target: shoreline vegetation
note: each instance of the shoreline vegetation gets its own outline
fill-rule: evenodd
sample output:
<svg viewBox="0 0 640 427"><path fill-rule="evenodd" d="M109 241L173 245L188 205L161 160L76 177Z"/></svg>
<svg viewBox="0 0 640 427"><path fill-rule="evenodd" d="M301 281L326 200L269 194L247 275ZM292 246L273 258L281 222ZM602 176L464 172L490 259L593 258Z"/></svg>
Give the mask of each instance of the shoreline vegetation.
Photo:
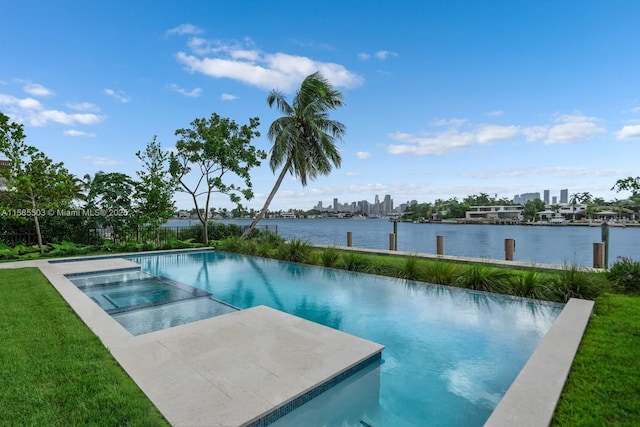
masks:
<svg viewBox="0 0 640 427"><path fill-rule="evenodd" d="M640 404L636 395L640 387L640 373L630 369L640 357L640 262L629 259L620 259L607 271L597 271L570 266L558 271L547 271L531 268L497 266L485 263L463 264L447 260L425 259L410 255L371 254L331 247L314 247L305 241L295 240L286 242L275 233L256 230L247 241L241 238L235 228L235 235L211 241L210 246L218 250L393 277L549 301L564 302L573 297L596 300L594 315L581 344L552 423L556 426L584 425L591 423L613 425L640 425ZM53 362L49 361L48 348L43 348L42 337L62 333L50 331L51 324L59 325L76 324L79 320L64 301L35 269L24 268L16 270L0 269L0 297L8 317L1 317L4 324L13 325L2 330L2 340L6 349L2 351L3 366L11 366L11 383L3 392L0 413L26 424L36 420L48 424L74 416L81 425L85 420L100 419L107 408L115 424L142 425L164 425L160 415L150 415L147 423L141 422L147 413L153 414L151 402L144 397L129 399L137 406L132 409L111 403L84 404L86 413L76 414L65 405L32 405L28 403L41 399L59 399L47 396L48 390L65 384L68 402L103 400L105 393L100 387L114 387L135 394L135 384L129 379L104 385L105 380L98 380L91 388L83 383L93 377L84 366L93 363L91 354L96 351L108 352L94 336L94 343L85 344L91 351L72 352L62 347ZM33 376L31 367L38 364L41 359L58 370L63 370L66 375L44 380ZM34 280L48 291L36 301L30 300L29 288ZM59 246L56 256L84 255L76 245ZM111 246L111 254L121 250L142 251L142 246L128 242L126 246ZM26 314L32 320L27 331L17 327L14 320ZM47 320L50 309L67 311L66 316L53 322ZM182 247L205 247L195 242L180 242ZM59 337L64 342L74 342L75 338ZM84 333L93 334L83 324L75 329L87 329ZM141 424L125 421L134 418ZM74 337L80 332L74 331L70 334Z"/></svg>
<svg viewBox="0 0 640 427"><path fill-rule="evenodd" d="M600 227L605 224L611 227L640 227L640 221L635 221L618 220L614 221L598 221L570 220L559 223L554 223L547 221L530 222L526 221L491 219L463 219L465 218L442 220L417 220L397 219L393 217L375 217L369 218L362 216L329 216L289 217L278 217L274 216L267 219L272 220L309 220L328 219L343 220L347 219L358 220L386 220L390 222L401 222L419 224L434 224L485 225L510 225L533 226L569 226ZM250 220L253 219L249 217L243 218L229 218L213 217L212 221L237 220ZM198 219L196 218L172 217L168 220L177 221L193 221Z"/></svg>

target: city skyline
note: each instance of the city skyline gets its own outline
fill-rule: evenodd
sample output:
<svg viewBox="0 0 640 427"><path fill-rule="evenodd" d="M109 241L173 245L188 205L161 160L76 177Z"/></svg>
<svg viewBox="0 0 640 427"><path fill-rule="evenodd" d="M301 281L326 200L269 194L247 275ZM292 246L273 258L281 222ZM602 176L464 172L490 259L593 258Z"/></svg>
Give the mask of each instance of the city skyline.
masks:
<svg viewBox="0 0 640 427"><path fill-rule="evenodd" d="M407 205L418 203L431 203L429 202L422 202L415 199L409 200L394 207L394 200L391 195L385 194L382 203L380 200L379 195L375 194L373 203L365 199L358 201L348 201L340 204L339 198L334 197L332 202L325 206L323 201L320 200L312 209L323 211L362 213L377 215L382 215L396 213L401 213ZM558 205L570 205L569 189L560 189L557 195L551 196L551 190L545 189L541 198L541 192L532 192L515 195L510 199L513 203L520 205L525 205L528 201L538 199L543 201L545 206ZM492 199L509 199L505 197L499 197L496 193ZM480 194L468 195L468 197L480 196ZM460 200L461 201L467 197Z"/></svg>
<svg viewBox="0 0 640 427"><path fill-rule="evenodd" d="M194 1L183 4L142 1L81 2L76 0L53 2L27 0L3 3L0 18L0 46L7 59L0 70L0 110L24 126L28 144L33 145L80 177L100 171L125 173L133 177L141 165L135 155L156 135L167 151L176 145L175 131L215 112L243 124L259 116L261 136L253 140L256 147L269 152L268 127L280 114L265 103L268 93L275 88L291 100L303 78L318 70L344 95L345 106L330 115L347 126L345 139L337 144L342 156L341 167L303 187L297 179L287 175L271 206L274 210L311 207L319 200L368 200L375 194L392 194L396 200L431 201L482 193L505 195L524 194L531 188L568 188L608 200L627 198L631 193L611 191L617 180L638 175L637 159L640 155L640 90L637 84L640 58L632 53L640 36L640 1L599 2L595 0L556 2L498 0L494 2L387 2L374 0L363 4L331 0L322 6L286 0L274 3L251 0L242 3ZM267 161L251 171L255 198L242 204L253 209L261 208L276 179ZM309 19L334 25L269 25L274 22L291 23ZM193 204L187 194L176 194L177 207L189 209ZM215 195L213 205L233 209L226 196Z"/></svg>

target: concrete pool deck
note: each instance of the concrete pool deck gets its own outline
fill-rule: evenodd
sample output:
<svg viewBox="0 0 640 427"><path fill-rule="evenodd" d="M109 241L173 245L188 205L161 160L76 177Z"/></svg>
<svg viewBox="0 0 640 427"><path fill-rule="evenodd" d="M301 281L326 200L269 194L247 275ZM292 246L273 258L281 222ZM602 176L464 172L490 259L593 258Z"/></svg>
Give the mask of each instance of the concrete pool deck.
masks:
<svg viewBox="0 0 640 427"><path fill-rule="evenodd" d="M139 336L133 336L64 277L64 274L130 268L138 265L122 259L112 258L50 264L46 261L26 261L0 264L0 268L38 267L85 322L103 342L121 365L154 403L172 425L207 425L216 426L249 425L275 408L306 394L319 377L330 378L380 354L382 346L263 306ZM594 305L592 301L571 299L558 317L486 423L488 427L511 426L545 426L549 425Z"/></svg>
<svg viewBox="0 0 640 427"><path fill-rule="evenodd" d="M135 263L122 259L111 259L55 263L32 261L0 264L0 268L38 267L79 316L100 339L118 362L173 426L238 426L265 425L265 417L276 417L309 400L323 388L380 359L383 346L264 306L260 306L134 337L66 278L64 274L116 270L137 267Z"/></svg>

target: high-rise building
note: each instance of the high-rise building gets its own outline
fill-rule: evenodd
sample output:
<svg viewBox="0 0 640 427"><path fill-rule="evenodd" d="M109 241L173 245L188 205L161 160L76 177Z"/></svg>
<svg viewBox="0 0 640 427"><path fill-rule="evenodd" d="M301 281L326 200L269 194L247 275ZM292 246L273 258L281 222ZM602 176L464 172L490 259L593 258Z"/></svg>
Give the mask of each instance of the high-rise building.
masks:
<svg viewBox="0 0 640 427"><path fill-rule="evenodd" d="M550 201L550 190L544 190L543 195L544 193L544 198L543 200L545 205L549 205Z"/></svg>
<svg viewBox="0 0 640 427"><path fill-rule="evenodd" d="M561 190L560 191L560 204L568 204L568 189L563 189Z"/></svg>
<svg viewBox="0 0 640 427"><path fill-rule="evenodd" d="M338 210L338 198L334 198L333 201L333 210L337 212Z"/></svg>
<svg viewBox="0 0 640 427"><path fill-rule="evenodd" d="M541 193L538 192L534 193L526 193L519 195L515 195L513 199L514 203L523 205L530 201L536 200L540 199L540 194Z"/></svg>
<svg viewBox="0 0 640 427"><path fill-rule="evenodd" d="M392 213L393 211L393 200L392 200L390 195L385 195L383 203L383 213L385 214Z"/></svg>
<svg viewBox="0 0 640 427"><path fill-rule="evenodd" d="M556 205L557 203L557 196L553 196L552 199L552 205Z"/></svg>

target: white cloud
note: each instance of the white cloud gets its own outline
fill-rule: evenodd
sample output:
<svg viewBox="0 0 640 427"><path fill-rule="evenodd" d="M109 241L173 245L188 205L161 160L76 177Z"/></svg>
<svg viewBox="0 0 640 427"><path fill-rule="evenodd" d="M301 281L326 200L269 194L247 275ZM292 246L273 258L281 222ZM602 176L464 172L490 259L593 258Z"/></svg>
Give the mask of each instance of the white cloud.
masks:
<svg viewBox="0 0 640 427"><path fill-rule="evenodd" d="M371 157L371 153L369 152L364 151L360 151L356 153L356 157L359 159L367 159Z"/></svg>
<svg viewBox="0 0 640 427"><path fill-rule="evenodd" d="M532 142L540 140L545 138L549 132L549 128L544 126L533 126L524 128L522 132L525 136L528 141Z"/></svg>
<svg viewBox="0 0 640 427"><path fill-rule="evenodd" d="M221 95L221 99L227 101L231 101L239 98L235 95L224 93Z"/></svg>
<svg viewBox="0 0 640 427"><path fill-rule="evenodd" d="M23 90L30 95L35 96L41 96L45 97L54 95L54 92L40 84L34 83L28 83L23 86Z"/></svg>
<svg viewBox="0 0 640 427"><path fill-rule="evenodd" d="M68 125L77 124L81 124L88 125L100 123L104 120L95 114L87 113L79 113L71 114L57 110L44 110L40 112L36 121L41 120L37 123L31 123L38 126L42 126L48 123L49 121Z"/></svg>
<svg viewBox="0 0 640 427"><path fill-rule="evenodd" d="M439 119L430 123L431 125L436 126L451 126L455 127L460 126L468 122L468 120L466 119L452 118L450 119Z"/></svg>
<svg viewBox="0 0 640 427"><path fill-rule="evenodd" d="M188 97L197 97L202 93L202 89L200 88L195 88L189 91L175 84L170 84L170 89L174 91L182 94Z"/></svg>
<svg viewBox="0 0 640 427"><path fill-rule="evenodd" d="M406 143L405 144L389 145L386 150L391 154L439 155L442 155L450 151L455 149L472 145L475 141L476 137L473 133L465 132L460 132L456 130L449 130L444 132L439 133L434 136L422 137L411 134L398 132L390 134L389 137L395 140Z"/></svg>
<svg viewBox="0 0 640 427"><path fill-rule="evenodd" d="M617 139L624 139L635 138L640 137L640 125L633 125L629 126L624 126L617 134Z"/></svg>
<svg viewBox="0 0 640 427"><path fill-rule="evenodd" d="M509 126L489 125L484 125L478 130L476 134L476 138L477 142L483 144L491 142L496 140L500 140L511 139L515 137L519 134L519 128L513 125Z"/></svg>
<svg viewBox="0 0 640 427"><path fill-rule="evenodd" d="M487 116L490 117L499 117L503 115L504 113L504 112L500 110L495 110L497 111L491 111L486 113Z"/></svg>
<svg viewBox="0 0 640 427"><path fill-rule="evenodd" d="M253 49L247 49L238 44L227 44L217 41L211 42L198 38L192 38L188 45L194 55L183 52L176 53L176 58L179 63L183 64L186 70L192 73L200 73L215 78L227 78L240 81L247 84L269 90L274 89L290 92L294 90L304 78L313 73L318 71L335 86L349 88L361 85L363 81L362 77L348 70L344 66L335 63L319 62L307 57L291 55L283 53L266 53ZM245 40L244 44L251 44L251 40Z"/></svg>
<svg viewBox="0 0 640 427"><path fill-rule="evenodd" d="M561 115L555 120L556 124L544 126L532 126L524 128L522 131L528 141L532 142L544 139L546 145L569 143L587 139L595 135L604 133L607 131L598 125L596 118L582 115Z"/></svg>
<svg viewBox="0 0 640 427"><path fill-rule="evenodd" d="M113 159L102 157L90 156L86 156L82 158L92 163L94 165L117 165L124 164L124 162Z"/></svg>
<svg viewBox="0 0 640 427"><path fill-rule="evenodd" d="M477 179L485 179L492 180L503 177L510 178L543 176L543 175L561 178L584 177L614 177L624 175L624 171L620 170L605 168L598 169L557 166L552 167L538 168L521 168L507 169L503 168L488 170L476 173L464 172L460 173L461 176Z"/></svg>
<svg viewBox="0 0 640 427"><path fill-rule="evenodd" d="M105 89L104 92L106 94L113 97L114 98L118 101L124 103L126 103L130 101L130 97L129 97L122 91L117 91L117 92L111 89Z"/></svg>
<svg viewBox="0 0 640 427"><path fill-rule="evenodd" d="M76 137L93 137L97 136L93 133L89 133L81 131L70 129L72 130L65 130L64 133L66 135Z"/></svg>
<svg viewBox="0 0 640 427"><path fill-rule="evenodd" d="M354 172L347 172L346 171L345 176L350 177L354 176L358 176L361 174Z"/></svg>
<svg viewBox="0 0 640 427"><path fill-rule="evenodd" d="M640 106L638 107L631 108L631 110L630 111L635 113L640 112Z"/></svg>
<svg viewBox="0 0 640 427"><path fill-rule="evenodd" d="M376 58L381 59L379 60L384 60L391 56L396 57L399 55L397 53L385 50L382 50L375 53Z"/></svg>
<svg viewBox="0 0 640 427"><path fill-rule="evenodd" d="M605 129L596 125L596 118L580 115L561 115L556 121L559 123L551 127L548 132L545 144L569 143L586 139L594 135L604 133Z"/></svg>
<svg viewBox="0 0 640 427"><path fill-rule="evenodd" d="M38 101L32 98L25 98L21 99L13 96L12 95L0 94L0 105L15 106L21 109L30 110L39 110L43 108L42 104Z"/></svg>
<svg viewBox="0 0 640 427"><path fill-rule="evenodd" d="M391 51L385 50L381 50L376 52L372 55L379 60L385 60L390 57L396 57L399 55L396 53ZM364 52L357 54L358 59L361 60L369 60L372 56L371 54Z"/></svg>
<svg viewBox="0 0 640 427"><path fill-rule="evenodd" d="M88 125L102 122L103 118L97 115L89 113L79 113L71 114L63 111L51 109L45 109L43 105L38 101L32 98L27 98L21 99L10 95L0 94L0 105L6 105L12 108L11 111L17 117L19 121L27 122L34 126L44 126L51 122L63 124L67 125L80 124Z"/></svg>
<svg viewBox="0 0 640 427"><path fill-rule="evenodd" d="M179 35L200 34L205 31L198 27L189 23L185 23L171 29L167 30L166 35Z"/></svg>
<svg viewBox="0 0 640 427"><path fill-rule="evenodd" d="M387 146L387 151L391 154L439 155L445 154L456 149L471 146L477 143L482 144L486 144L495 141L509 139L516 137L520 132L519 128L515 126L484 125L472 132L460 132L459 130L452 128L434 135L421 136L407 133L398 132L387 135L392 139L397 141L404 142L404 144L394 144ZM444 125L443 121L438 121L435 125ZM449 120L447 123L456 123L458 122Z"/></svg>
<svg viewBox="0 0 640 427"><path fill-rule="evenodd" d="M82 111L89 111L96 112L100 111L99 107L94 104L86 102L77 103L73 102L71 102L66 104L66 106L75 110Z"/></svg>

